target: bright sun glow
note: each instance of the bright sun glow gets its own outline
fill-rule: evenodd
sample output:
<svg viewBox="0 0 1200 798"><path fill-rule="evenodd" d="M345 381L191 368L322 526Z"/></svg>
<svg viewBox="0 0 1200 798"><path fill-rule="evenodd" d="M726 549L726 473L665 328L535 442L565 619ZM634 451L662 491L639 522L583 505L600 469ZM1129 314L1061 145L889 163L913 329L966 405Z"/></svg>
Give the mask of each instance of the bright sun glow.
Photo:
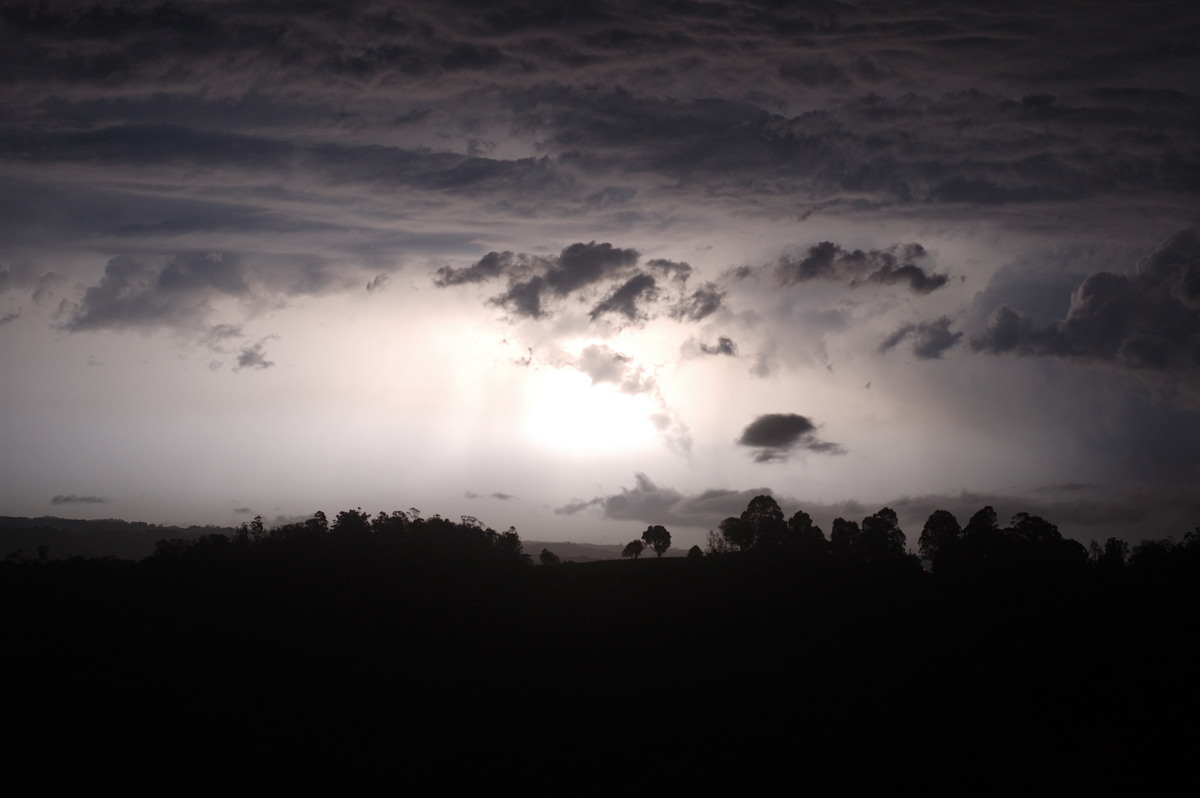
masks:
<svg viewBox="0 0 1200 798"><path fill-rule="evenodd" d="M527 385L523 396L522 425L525 436L537 445L568 456L584 457L644 450L656 446L658 433L650 417L656 411L653 402L645 395L635 396L621 392L617 386L609 384L593 384L585 375L560 371L537 373Z"/></svg>

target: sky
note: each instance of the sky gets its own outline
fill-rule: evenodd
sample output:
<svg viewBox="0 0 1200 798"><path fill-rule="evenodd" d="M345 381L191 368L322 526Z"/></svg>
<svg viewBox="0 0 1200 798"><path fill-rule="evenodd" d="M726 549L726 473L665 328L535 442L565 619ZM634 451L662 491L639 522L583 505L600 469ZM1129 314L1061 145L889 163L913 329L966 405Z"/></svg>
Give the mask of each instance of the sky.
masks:
<svg viewBox="0 0 1200 798"><path fill-rule="evenodd" d="M686 548L763 492L823 525L893 507L913 547L926 517L940 507L966 521L980 507L1042 515L1077 540L1180 538L1200 522L1200 7L1190 2L583 2L270 2L11 2L0 16L0 514L232 525L261 514L269 523L350 509L467 515L530 539L622 544L660 523Z"/></svg>

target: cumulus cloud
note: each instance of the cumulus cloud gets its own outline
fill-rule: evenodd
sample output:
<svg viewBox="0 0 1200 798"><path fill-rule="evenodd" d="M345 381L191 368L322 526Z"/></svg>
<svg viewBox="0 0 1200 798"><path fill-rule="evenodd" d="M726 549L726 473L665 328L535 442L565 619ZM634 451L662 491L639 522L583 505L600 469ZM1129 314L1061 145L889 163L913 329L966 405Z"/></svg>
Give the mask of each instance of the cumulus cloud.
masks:
<svg viewBox="0 0 1200 798"><path fill-rule="evenodd" d="M816 425L805 416L794 414L765 414L758 417L745 428L737 443L755 449L753 456L756 462L763 463L786 460L794 451L805 451L828 454L840 454L844 451L840 445L820 440L816 436Z"/></svg>
<svg viewBox="0 0 1200 798"><path fill-rule="evenodd" d="M1008 305L998 306L989 317L985 330L970 340L973 350L995 354L1062 357L1142 372L1172 372L1191 375L1194 380L1200 363L1200 231L1190 227L1171 236L1140 263L1132 276L1101 272L1090 275L1075 289L1065 318L1044 325Z"/></svg>
<svg viewBox="0 0 1200 798"><path fill-rule="evenodd" d="M791 253L781 256L774 268L780 283L786 285L815 280L842 282L854 287L866 283L889 285L905 283L915 293L928 294L946 284L948 275L928 271L924 265L931 261L931 257L924 247L915 243L896 245L884 250L846 250L841 245L825 240L799 253Z"/></svg>
<svg viewBox="0 0 1200 798"><path fill-rule="evenodd" d="M922 321L916 324L903 324L885 339L878 348L878 352L888 352L906 340L911 341L911 350L915 356L921 359L940 359L945 352L959 343L963 336L962 331L951 331L950 327L953 321L950 317L944 316L937 319Z"/></svg>
<svg viewBox="0 0 1200 798"><path fill-rule="evenodd" d="M655 278L648 273L638 273L615 289L602 301L595 306L589 315L594 320L607 313L615 313L624 317L631 322L646 319L646 314L643 310L640 303L654 302L658 295Z"/></svg>
<svg viewBox="0 0 1200 798"><path fill-rule="evenodd" d="M109 499L101 497L86 495L78 495L72 494L66 495L60 494L54 496L51 500L51 504L55 505L76 504L104 504L109 502Z"/></svg>
<svg viewBox="0 0 1200 798"><path fill-rule="evenodd" d="M687 321L694 322L699 321L711 315L721 308L726 292L718 287L716 283L708 282L687 296L682 298L669 312L670 316L679 321Z"/></svg>
<svg viewBox="0 0 1200 798"><path fill-rule="evenodd" d="M469 267L457 268L446 266L438 268L434 282L437 286L442 287L483 282L499 276L511 269L518 260L518 256L510 251L501 252L491 251L478 261Z"/></svg>
<svg viewBox="0 0 1200 798"><path fill-rule="evenodd" d="M633 366L631 357L615 351L604 345L590 345L583 350L576 364L578 368L590 377L593 385L600 383L608 383L618 386L622 392L633 395L657 391L657 385L652 376L646 374L643 368Z"/></svg>
<svg viewBox="0 0 1200 798"><path fill-rule="evenodd" d="M512 280L505 292L492 298L491 302L504 308L515 315L537 319L549 314L548 302L603 281L622 277L638 262L639 254L636 250L616 248L608 243L577 243L564 248L556 258L543 258L532 262L531 266L540 272L529 277ZM455 279L445 272L440 279ZM646 290L643 285L638 291Z"/></svg>
<svg viewBox="0 0 1200 798"><path fill-rule="evenodd" d="M87 289L81 301L73 307L64 328L72 332L107 329L148 328L184 328L194 326L208 316L212 309L211 302L218 297L246 297L250 290L239 258L227 253L188 252L175 255L161 268L153 268L127 256L113 257L107 264L99 282Z"/></svg>
<svg viewBox="0 0 1200 798"><path fill-rule="evenodd" d="M251 345L243 346L237 357L237 364L234 368L235 372L245 369L265 370L274 366L274 362L267 359L264 349L264 343L260 341Z"/></svg>

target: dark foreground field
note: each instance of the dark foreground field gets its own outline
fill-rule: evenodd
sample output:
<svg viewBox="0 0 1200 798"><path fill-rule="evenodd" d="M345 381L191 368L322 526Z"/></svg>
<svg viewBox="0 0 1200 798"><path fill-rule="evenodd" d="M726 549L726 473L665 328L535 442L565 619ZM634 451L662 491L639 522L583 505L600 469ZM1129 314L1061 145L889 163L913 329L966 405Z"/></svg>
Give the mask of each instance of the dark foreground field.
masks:
<svg viewBox="0 0 1200 798"><path fill-rule="evenodd" d="M214 780L233 786L256 774L282 789L320 786L348 793L362 780L451 792L479 782L501 789L622 792L693 783L828 793L874 789L979 795L1039 792L1164 794L1179 791L1195 776L1196 712L1200 704L1197 580L1194 573L1087 574L1068 581L942 579L906 564L871 565L831 559L737 555L548 566L457 560L403 561L348 553L321 557L49 561L0 566L6 621L6 727L19 732L8 761L45 782L84 776L97 784L160 787Z"/></svg>

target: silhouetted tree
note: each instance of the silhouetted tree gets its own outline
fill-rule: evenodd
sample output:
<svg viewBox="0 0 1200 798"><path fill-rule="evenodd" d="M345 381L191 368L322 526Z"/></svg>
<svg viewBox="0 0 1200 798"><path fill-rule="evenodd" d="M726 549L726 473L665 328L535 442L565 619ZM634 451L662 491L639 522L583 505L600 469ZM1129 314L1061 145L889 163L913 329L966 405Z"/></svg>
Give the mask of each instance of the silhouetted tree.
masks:
<svg viewBox="0 0 1200 798"><path fill-rule="evenodd" d="M622 552L622 557L637 559L642 553L645 547L641 540L633 540L625 546Z"/></svg>
<svg viewBox="0 0 1200 798"><path fill-rule="evenodd" d="M1113 537L1109 537L1102 548L1096 547L1094 551L1095 555L1095 564L1101 572L1110 575L1114 575L1121 572L1125 569L1129 555L1129 545L1123 540Z"/></svg>
<svg viewBox="0 0 1200 798"><path fill-rule="evenodd" d="M814 524L810 515L802 510L794 513L787 523L787 544L791 547L807 551L823 551L827 547L827 542L820 527Z"/></svg>
<svg viewBox="0 0 1200 798"><path fill-rule="evenodd" d="M687 557L690 559L695 559L702 558L704 555L702 550L698 545L694 545L687 551Z"/></svg>
<svg viewBox="0 0 1200 798"><path fill-rule="evenodd" d="M899 526L897 514L890 508L885 507L872 515L864 518L855 553L868 562L902 559L906 554L905 546L906 538Z"/></svg>
<svg viewBox="0 0 1200 798"><path fill-rule="evenodd" d="M950 554L950 550L958 543L962 535L962 531L958 522L954 515L946 510L934 510L926 522L918 542L921 557L931 561L936 569L938 559L944 554Z"/></svg>
<svg viewBox="0 0 1200 798"><path fill-rule="evenodd" d="M332 533L341 537L361 537L371 534L370 516L359 508L355 510L345 510L338 513L332 527Z"/></svg>
<svg viewBox="0 0 1200 798"><path fill-rule="evenodd" d="M841 556L851 556L857 551L860 534L858 523L838 517L834 519L831 530L830 542L833 552Z"/></svg>
<svg viewBox="0 0 1200 798"><path fill-rule="evenodd" d="M722 550L746 551L753 547L755 540L755 527L740 517L730 517L723 520L718 526L723 543Z"/></svg>
<svg viewBox="0 0 1200 798"><path fill-rule="evenodd" d="M671 537L669 531L660 525L654 525L648 527L643 533L641 537L642 541L659 557L669 549L671 542Z"/></svg>
<svg viewBox="0 0 1200 798"><path fill-rule="evenodd" d="M760 495L753 498L741 515L741 520L753 529L751 546L757 548L771 548L783 545L786 539L788 528L782 511L778 504L771 496Z"/></svg>
<svg viewBox="0 0 1200 798"><path fill-rule="evenodd" d="M554 553L547 548L544 548L539 555L539 560L541 565L548 566L561 565L561 559Z"/></svg>

